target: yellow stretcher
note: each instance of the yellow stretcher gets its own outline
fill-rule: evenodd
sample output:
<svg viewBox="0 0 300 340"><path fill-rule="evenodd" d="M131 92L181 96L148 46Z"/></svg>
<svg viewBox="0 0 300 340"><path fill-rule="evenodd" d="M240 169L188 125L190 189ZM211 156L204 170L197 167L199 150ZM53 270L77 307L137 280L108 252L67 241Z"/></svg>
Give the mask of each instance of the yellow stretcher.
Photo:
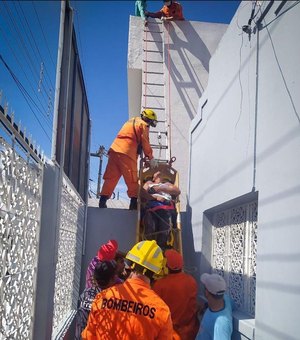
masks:
<svg viewBox="0 0 300 340"><path fill-rule="evenodd" d="M146 220L144 217L146 216L147 212L146 208L145 208L147 201L144 197L144 192L143 186L147 181L151 181L154 174L158 171L160 171L163 182L169 182L179 187L179 175L177 171L172 167L172 163L177 159L174 157L168 162L159 162L157 167L151 169L146 159L141 159L140 163L139 178L139 188L140 188L138 204L138 217L136 231L136 241L138 242L145 239L149 239L149 236L145 235L145 225ZM182 244L181 227L180 204L179 196L173 203L174 203L177 215L176 220L176 224L175 229L172 224L171 219L169 225L169 232L167 244L169 248L177 249L182 255ZM158 232L150 234L152 235L156 234L161 232Z"/></svg>

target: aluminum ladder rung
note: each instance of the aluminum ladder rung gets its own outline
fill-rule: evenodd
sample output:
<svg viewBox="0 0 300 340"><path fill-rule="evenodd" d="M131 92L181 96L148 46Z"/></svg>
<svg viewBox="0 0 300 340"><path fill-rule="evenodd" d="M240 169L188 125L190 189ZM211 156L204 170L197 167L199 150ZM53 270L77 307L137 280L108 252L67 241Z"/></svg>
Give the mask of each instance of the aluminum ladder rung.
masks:
<svg viewBox="0 0 300 340"><path fill-rule="evenodd" d="M161 34L164 32L162 31L156 31L144 30L144 32L151 33L157 33Z"/></svg>
<svg viewBox="0 0 300 340"><path fill-rule="evenodd" d="M156 122L161 123L166 123L168 121L164 120L159 120Z"/></svg>
<svg viewBox="0 0 300 340"><path fill-rule="evenodd" d="M143 52L156 53L164 54L163 53L163 51L153 50L149 50L143 49Z"/></svg>
<svg viewBox="0 0 300 340"><path fill-rule="evenodd" d="M162 39L161 41L155 40L153 40L143 39L144 42L148 42L159 43L163 43Z"/></svg>
<svg viewBox="0 0 300 340"><path fill-rule="evenodd" d="M164 95L149 95L145 94L147 95L143 94L143 97L156 98L164 98Z"/></svg>
<svg viewBox="0 0 300 340"><path fill-rule="evenodd" d="M163 64L163 62L161 61L147 60L143 60L144 63L152 63L159 64Z"/></svg>
<svg viewBox="0 0 300 340"><path fill-rule="evenodd" d="M143 71L143 73L148 74L152 74L161 75L165 74L163 72L151 71Z"/></svg>
<svg viewBox="0 0 300 340"><path fill-rule="evenodd" d="M168 147L167 145L151 144L149 145L154 149L161 149L165 150L169 148Z"/></svg>
<svg viewBox="0 0 300 340"><path fill-rule="evenodd" d="M149 131L150 133L157 134L163 134L167 136L168 134L168 132L166 131L151 131L153 130Z"/></svg>
<svg viewBox="0 0 300 340"><path fill-rule="evenodd" d="M157 107L153 107L149 108L151 107L146 107L142 106L143 109L160 110L165 110L165 108Z"/></svg>
<svg viewBox="0 0 300 340"><path fill-rule="evenodd" d="M143 81L143 85L147 85L160 86L164 86L164 84L158 83L144 82Z"/></svg>

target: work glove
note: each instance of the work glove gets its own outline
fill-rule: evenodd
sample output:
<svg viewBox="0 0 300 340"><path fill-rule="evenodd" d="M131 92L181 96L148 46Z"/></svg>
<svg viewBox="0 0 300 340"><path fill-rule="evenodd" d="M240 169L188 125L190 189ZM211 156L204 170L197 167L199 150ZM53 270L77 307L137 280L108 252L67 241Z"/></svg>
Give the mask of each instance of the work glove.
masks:
<svg viewBox="0 0 300 340"><path fill-rule="evenodd" d="M158 167L158 160L154 158L153 157L150 161L150 168L154 168Z"/></svg>
<svg viewBox="0 0 300 340"><path fill-rule="evenodd" d="M163 16L160 18L162 22L166 21L166 18L167 17Z"/></svg>

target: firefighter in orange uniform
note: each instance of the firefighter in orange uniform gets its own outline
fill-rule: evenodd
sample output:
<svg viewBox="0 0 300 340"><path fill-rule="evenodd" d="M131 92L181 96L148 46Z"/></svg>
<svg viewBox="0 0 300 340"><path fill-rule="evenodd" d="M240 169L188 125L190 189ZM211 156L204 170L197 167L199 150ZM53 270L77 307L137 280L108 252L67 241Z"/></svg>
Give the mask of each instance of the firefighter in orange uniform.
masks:
<svg viewBox="0 0 300 340"><path fill-rule="evenodd" d="M96 297L93 303L86 328L82 333L82 340L94 340L98 339L105 340L131 340L142 339L153 340L151 339L171 340L173 336L173 330L170 311L169 308L161 298L150 288L150 281L153 275L161 272L165 260L161 249L153 239L152 241L142 241L136 244L128 253L126 258L132 262L132 272L129 278L122 284L116 285L100 292Z"/></svg>
<svg viewBox="0 0 300 340"><path fill-rule="evenodd" d="M196 337L199 327L199 322L197 316L198 307L197 300L197 293L198 289L196 281L191 275L182 272L183 263L183 259L180 253L179 253L173 249L165 250L165 256L167 259L167 267L169 271L168 275L156 281L153 286L153 290L166 302L170 309L174 329L179 335L181 340L192 340Z"/></svg>
<svg viewBox="0 0 300 340"><path fill-rule="evenodd" d="M164 5L162 9L160 11L156 12L148 12L146 11L145 13L147 17L158 18L162 20L170 21L173 20L184 20L183 14L182 7L179 3L172 0L168 1L164 0Z"/></svg>
<svg viewBox="0 0 300 340"><path fill-rule="evenodd" d="M157 115L153 110L145 109L141 114L141 118L137 117L131 119L124 124L111 146L108 153L108 163L103 177L104 183L100 195L99 208L107 208L106 201L112 194L121 176L123 176L128 189L127 193L130 199L131 199L129 209L132 210L137 210L138 184L137 165L138 151L138 145L144 150L145 156L149 158L151 167L157 166L157 160L153 158L153 153L149 141L149 125L156 128L157 120Z"/></svg>

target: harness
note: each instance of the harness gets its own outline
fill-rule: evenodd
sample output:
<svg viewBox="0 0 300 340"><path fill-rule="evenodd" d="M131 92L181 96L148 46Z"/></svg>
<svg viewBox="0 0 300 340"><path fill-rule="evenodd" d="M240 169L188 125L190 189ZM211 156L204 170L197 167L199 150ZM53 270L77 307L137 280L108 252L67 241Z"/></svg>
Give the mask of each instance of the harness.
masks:
<svg viewBox="0 0 300 340"><path fill-rule="evenodd" d="M167 204L166 203L160 204L158 204L152 207L147 208L148 211L153 212L157 211L158 210L175 210L175 206L173 201L171 201ZM153 201L153 202L157 203L156 202L157 201ZM158 203L159 203L161 202L157 202Z"/></svg>

